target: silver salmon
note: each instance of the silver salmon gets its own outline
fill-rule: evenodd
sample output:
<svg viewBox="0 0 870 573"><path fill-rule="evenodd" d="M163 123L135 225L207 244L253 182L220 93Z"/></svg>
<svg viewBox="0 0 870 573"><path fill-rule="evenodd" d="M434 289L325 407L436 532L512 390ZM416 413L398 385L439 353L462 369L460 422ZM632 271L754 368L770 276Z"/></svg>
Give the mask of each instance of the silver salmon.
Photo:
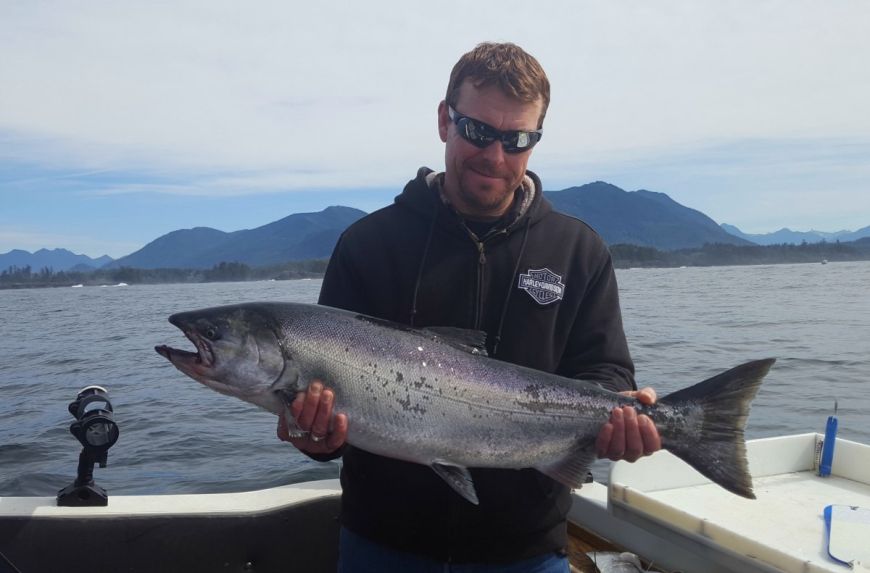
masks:
<svg viewBox="0 0 870 573"><path fill-rule="evenodd" d="M257 405L273 413L288 412L287 404L315 378L335 391L334 410L348 415L348 444L387 457L428 465L468 502L478 503L469 468L533 468L571 487L579 487L596 456L595 439L615 407L629 404L655 421L664 447L708 478L734 494L754 499L745 451L744 430L751 403L775 359L754 360L644 406L635 399L606 390L593 383L539 371L486 357L484 333L453 328L414 328L344 310L309 304L262 302L217 307L175 314L168 319L196 345L195 353L164 346L154 348L188 376L217 391Z"/></svg>

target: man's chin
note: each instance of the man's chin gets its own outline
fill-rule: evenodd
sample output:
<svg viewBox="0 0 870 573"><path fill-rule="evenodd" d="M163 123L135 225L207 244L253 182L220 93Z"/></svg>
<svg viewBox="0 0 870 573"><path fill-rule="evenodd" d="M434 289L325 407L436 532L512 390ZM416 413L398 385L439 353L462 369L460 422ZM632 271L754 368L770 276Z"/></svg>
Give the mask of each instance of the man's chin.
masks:
<svg viewBox="0 0 870 573"><path fill-rule="evenodd" d="M489 216L489 215L498 216L502 214L511 203L513 195L513 191L508 191L503 180L493 180L493 185L473 185L463 186L461 194L464 210L470 210L467 214Z"/></svg>

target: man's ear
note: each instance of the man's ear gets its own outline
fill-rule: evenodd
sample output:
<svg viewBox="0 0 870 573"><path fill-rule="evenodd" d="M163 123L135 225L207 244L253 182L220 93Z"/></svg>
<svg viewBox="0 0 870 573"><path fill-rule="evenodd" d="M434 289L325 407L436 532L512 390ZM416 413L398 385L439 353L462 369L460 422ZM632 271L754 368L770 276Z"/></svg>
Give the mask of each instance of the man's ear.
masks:
<svg viewBox="0 0 870 573"><path fill-rule="evenodd" d="M446 143L447 139L448 127L451 121L448 112L448 106L445 100L443 100L439 103L438 110L438 127L441 140Z"/></svg>

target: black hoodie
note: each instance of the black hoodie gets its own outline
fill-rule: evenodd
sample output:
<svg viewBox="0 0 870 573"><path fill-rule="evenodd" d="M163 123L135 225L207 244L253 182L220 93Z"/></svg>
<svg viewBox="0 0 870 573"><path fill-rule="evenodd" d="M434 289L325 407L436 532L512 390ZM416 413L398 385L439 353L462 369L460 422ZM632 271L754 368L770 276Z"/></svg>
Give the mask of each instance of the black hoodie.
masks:
<svg viewBox="0 0 870 573"><path fill-rule="evenodd" d="M479 239L439 194L440 177L423 167L392 204L365 217L347 229L338 242L324 278L319 303L416 326L452 326L486 331L489 356L532 368L596 382L615 391L635 389L632 364L622 326L616 282L609 252L601 238L582 221L554 211L542 194L539 179L530 171L523 188L517 190L513 210ZM481 505L475 507L457 494L429 467L378 456L348 445L342 452L342 524L354 532L380 544L443 561L505 563L564 549L566 542L566 517L570 504L570 489L535 470L471 469Z"/></svg>

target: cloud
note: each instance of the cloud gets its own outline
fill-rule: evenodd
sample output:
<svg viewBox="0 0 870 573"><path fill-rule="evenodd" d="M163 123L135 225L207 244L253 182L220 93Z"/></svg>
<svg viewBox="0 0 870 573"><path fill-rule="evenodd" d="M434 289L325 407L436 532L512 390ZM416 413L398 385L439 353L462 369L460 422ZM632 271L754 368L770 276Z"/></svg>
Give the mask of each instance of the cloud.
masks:
<svg viewBox="0 0 870 573"><path fill-rule="evenodd" d="M866 216L866 172L856 159L870 137L870 36L866 32L870 3L855 0L821 3L810 0L739 0L723 3L665 0L655 3L558 0L545 5L513 0L466 2L447 0L421 16L418 5L383 1L304 3L264 0L253 5L188 0L170 3L117 3L15 2L5 4L0 29L0 193L8 206L12 194L23 190L47 207L62 194L82 199L77 215L86 219L112 203L115 220L139 211L141 197L220 199L274 197L285 192L401 187L421 165L442 168L443 147L437 135L435 111L456 58L482 40L515 41L536 56L547 70L553 88L544 137L530 162L551 189L606 178L626 188L655 188L716 217L748 228L813 216L836 217L829 197L842 197L850 217ZM156 236L151 222L140 217L135 226L140 236ZM36 221L44 211L16 207L13 212ZM48 222L57 230L71 224L56 215ZM789 147L789 141L806 142L806 151ZM0 225L12 220L0 211ZM858 142L854 154L845 142ZM826 155L825 141L836 143Z"/></svg>
<svg viewBox="0 0 870 573"><path fill-rule="evenodd" d="M818 134L868 132L870 81L866 81L870 43L860 23L870 10L865 3L845 2L829 5L781 0L767 3L741 2L718 5L671 1L654 5L563 2L544 9L513 2L473 5L450 3L421 19L414 9L390 3L334 3L317 7L266 1L251 7L203 2L180 2L167 19L168 6L161 3L80 5L49 3L18 4L2 22L0 80L6 88L0 96L0 128L42 141L24 151L32 162L135 168L154 165L172 169L340 169L341 163L357 171L378 172L392 161L419 163L438 151L434 111L455 57L481 39L513 39L528 47L548 68L555 91L546 137L550 149L586 151L676 144L706 138L755 137L805 130ZM456 25L456 12L475 24L470 30ZM0 149L6 155L22 142L8 141Z"/></svg>

